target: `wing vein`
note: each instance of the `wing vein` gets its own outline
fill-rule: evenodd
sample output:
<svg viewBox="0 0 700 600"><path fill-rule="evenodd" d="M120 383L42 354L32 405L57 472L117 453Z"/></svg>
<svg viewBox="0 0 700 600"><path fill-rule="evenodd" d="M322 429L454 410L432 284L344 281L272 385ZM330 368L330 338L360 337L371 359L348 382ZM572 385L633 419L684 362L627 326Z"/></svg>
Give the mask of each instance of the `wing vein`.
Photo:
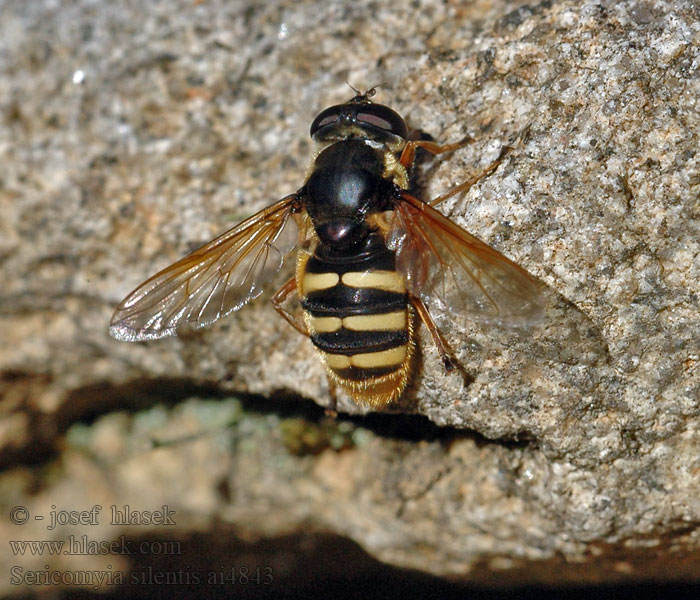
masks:
<svg viewBox="0 0 700 600"><path fill-rule="evenodd" d="M467 318L483 322L509 326L523 326L537 321L541 314L541 298L537 284L526 271L458 226L431 206L403 191L401 200L395 205L395 212L387 237L396 253L397 270L405 277L409 291L429 305L436 302L444 308L445 316L460 322Z"/></svg>
<svg viewBox="0 0 700 600"><path fill-rule="evenodd" d="M295 193L259 212L147 280L128 295L118 306L112 318L109 331L116 339L137 340L154 339L175 334L186 323L195 327L207 325L241 307L261 293L262 287L281 267L285 258L297 246L299 235L296 219L289 218L299 204Z"/></svg>

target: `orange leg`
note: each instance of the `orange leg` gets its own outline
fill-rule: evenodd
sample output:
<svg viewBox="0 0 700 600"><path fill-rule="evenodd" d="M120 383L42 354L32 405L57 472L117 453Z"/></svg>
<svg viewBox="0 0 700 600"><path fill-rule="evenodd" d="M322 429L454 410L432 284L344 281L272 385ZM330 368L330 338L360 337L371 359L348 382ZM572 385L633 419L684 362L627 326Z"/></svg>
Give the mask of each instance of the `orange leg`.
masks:
<svg viewBox="0 0 700 600"><path fill-rule="evenodd" d="M430 201L429 204L433 207L447 199L459 193L468 191L471 187L482 179L492 174L498 167L504 158L512 149L511 147L505 146L497 158L483 170L468 180L454 187L444 194Z"/></svg>
<svg viewBox="0 0 700 600"><path fill-rule="evenodd" d="M327 407L324 412L326 416L334 419L337 418L337 388L335 383L329 375L327 378L330 401Z"/></svg>
<svg viewBox="0 0 700 600"><path fill-rule="evenodd" d="M438 328L424 303L417 297L411 296L410 301L418 313L421 320L430 332L446 371L450 372L456 368L456 364L448 345L442 334Z"/></svg>
<svg viewBox="0 0 700 600"><path fill-rule="evenodd" d="M456 150L465 146L474 140L470 136L466 136L462 141L456 143L443 145L429 141L408 141L403 150L399 161L401 165L408 169L413 165L416 149L420 147L435 155Z"/></svg>
<svg viewBox="0 0 700 600"><path fill-rule="evenodd" d="M299 332L308 337L310 335L306 326L303 320L284 309L283 304L289 296L297 289L296 278L292 277L276 292L271 301L276 311L291 325ZM337 391L335 383L329 376L328 382L330 401L328 406L325 410L326 417L337 418Z"/></svg>
<svg viewBox="0 0 700 600"><path fill-rule="evenodd" d="M284 309L282 305L291 293L297 290L296 278L292 277L278 290L272 298L271 301L274 308L281 316L299 332L308 337L309 335L306 325L298 316L293 315L288 311Z"/></svg>

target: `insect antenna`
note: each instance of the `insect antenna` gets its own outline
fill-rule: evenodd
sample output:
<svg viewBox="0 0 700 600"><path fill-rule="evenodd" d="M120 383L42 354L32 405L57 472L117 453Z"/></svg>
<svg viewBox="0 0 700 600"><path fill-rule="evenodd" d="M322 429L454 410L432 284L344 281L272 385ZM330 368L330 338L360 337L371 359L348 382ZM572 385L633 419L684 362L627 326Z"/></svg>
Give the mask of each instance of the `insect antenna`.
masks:
<svg viewBox="0 0 700 600"><path fill-rule="evenodd" d="M356 95L350 102L357 103L365 103L370 102L370 98L372 98L376 93L377 88L384 86L386 82L382 82L372 86L363 92L356 88L352 85L345 79L346 86L347 85L354 91Z"/></svg>

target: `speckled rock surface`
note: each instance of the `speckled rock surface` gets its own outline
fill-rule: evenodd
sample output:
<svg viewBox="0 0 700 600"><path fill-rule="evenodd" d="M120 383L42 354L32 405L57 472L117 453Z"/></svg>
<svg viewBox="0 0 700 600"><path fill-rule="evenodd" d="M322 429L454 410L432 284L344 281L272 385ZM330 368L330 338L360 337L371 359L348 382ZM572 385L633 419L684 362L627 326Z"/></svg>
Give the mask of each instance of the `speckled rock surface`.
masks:
<svg viewBox="0 0 700 600"><path fill-rule="evenodd" d="M411 8L387 2L319 3L172 2L6 1L0 8L0 207L0 254L4 284L0 291L2 508L26 504L33 515L53 505L138 504L149 510L164 502L179 510L181 531L204 531L220 520L241 540L291 535L306 529L344 536L387 565L483 584L697 578L700 571L700 174L700 10L695 2L414 3ZM307 128L318 110L351 96L344 79L359 88L382 82L377 99L400 110L411 126L447 142L471 135L474 143L448 157L423 162L417 177L425 198L435 196L486 166L506 144L514 148L497 172L443 208L454 220L526 268L541 281L548 304L544 322L526 330L443 326L464 370L447 376L424 330L420 376L392 415L322 424L311 417L309 428L337 441L300 449L289 441L289 423L278 415L293 397L326 405L328 383L310 344L278 317L264 298L206 330L148 344L117 343L106 332L114 304L146 277L251 213L300 187L311 147ZM231 428L193 443L154 450L133 448L139 421L163 402L157 426L169 430L184 417L173 405L189 396L246 397ZM0 528L7 539L46 539L44 524L17 526L3 520ZM106 414L76 442L73 423ZM246 417L252 395L265 396L264 415ZM123 534L122 527L88 531L103 540ZM25 466L52 464L50 480ZM83 532L80 527L54 530L52 538ZM25 559L27 565L43 570L46 558ZM362 413L343 399L342 412ZM48 563L75 570L75 561ZM100 568L114 557L93 558ZM277 572L295 573L294 561Z"/></svg>

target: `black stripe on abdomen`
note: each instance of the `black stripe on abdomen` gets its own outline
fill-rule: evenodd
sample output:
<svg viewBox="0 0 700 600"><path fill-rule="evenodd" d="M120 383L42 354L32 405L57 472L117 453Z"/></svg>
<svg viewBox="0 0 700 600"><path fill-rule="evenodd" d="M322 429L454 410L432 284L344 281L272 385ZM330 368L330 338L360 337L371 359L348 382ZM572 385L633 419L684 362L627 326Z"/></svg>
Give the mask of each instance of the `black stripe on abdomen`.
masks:
<svg viewBox="0 0 700 600"><path fill-rule="evenodd" d="M403 277L395 269L395 254L387 249L378 233L373 233L360 247L344 252L318 245L312 256L301 254L297 269L297 282L305 320L312 341L318 350L331 378L348 392L353 400L360 404L380 408L396 400L404 390L411 376L415 345L412 321L413 317Z"/></svg>
<svg viewBox="0 0 700 600"><path fill-rule="evenodd" d="M349 356L354 368L361 369L375 366L382 369L400 367L401 361L399 349L409 343L407 319L408 296L402 276L395 269L395 256L385 245L378 234L373 234L356 250L341 254L331 248L319 246L316 251L305 263L301 275L301 302L313 344L326 355L327 363L339 372L343 370ZM377 365L368 365L367 353L376 353Z"/></svg>
<svg viewBox="0 0 700 600"><path fill-rule="evenodd" d="M368 379L381 377L392 374L396 372L396 366L392 365L391 366L379 367L369 367L359 368L351 366L351 367L340 369L335 369L335 373L340 377L347 380L358 382L364 381Z"/></svg>
<svg viewBox="0 0 700 600"><path fill-rule="evenodd" d="M388 313L406 308L407 301L407 293L400 293L373 288L355 288L340 283L330 288L313 291L306 295L301 301L302 308L315 316L335 316L341 318L353 315Z"/></svg>
<svg viewBox="0 0 700 600"><path fill-rule="evenodd" d="M312 342L322 351L333 354L353 355L362 352L378 352L408 343L408 334L406 330L354 331L342 327L334 332L315 333L311 335Z"/></svg>

